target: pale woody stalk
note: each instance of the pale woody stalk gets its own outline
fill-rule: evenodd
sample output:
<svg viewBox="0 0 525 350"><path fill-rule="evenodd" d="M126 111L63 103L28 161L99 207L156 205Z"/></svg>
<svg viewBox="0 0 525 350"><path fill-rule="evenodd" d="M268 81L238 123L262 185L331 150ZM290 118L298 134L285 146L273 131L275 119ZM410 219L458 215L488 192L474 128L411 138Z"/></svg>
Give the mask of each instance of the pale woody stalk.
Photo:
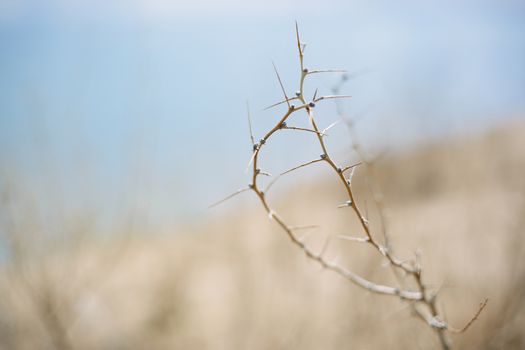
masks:
<svg viewBox="0 0 525 350"><path fill-rule="evenodd" d="M307 101L304 91L305 82L307 77L313 74L332 72L345 72L338 70L315 70L309 71L304 65L304 46L301 42L298 28L296 23L296 36L300 65L300 72L299 89L293 97L288 97L276 68L274 68L276 74L284 96L284 100L268 107L267 109L286 103L288 109L275 125L256 143L253 135L249 113L248 114L253 151L249 166L251 170L251 183L245 188L241 189L217 203L215 205L240 193L250 190L256 194L271 220L275 221L287 235L293 244L303 251L308 258L317 262L324 268L332 271L347 279L356 285L373 293L394 296L412 303L417 315L437 333L442 348L447 350L451 348L446 332L465 332L477 318L486 305L487 301L481 303L479 309L463 328L456 329L447 324L439 314L436 306L437 296L437 291L430 291L422 280L422 268L418 261L401 260L394 256L388 242L386 233L383 226L384 245L377 240L372 233L368 220L363 214L356 201L352 186L352 176L356 168L360 163L341 167L334 161L329 152L324 140L327 131L332 125L323 130L319 129L314 116L315 104L324 100L346 98L351 96L339 95L317 96L317 89L311 101ZM382 285L371 281L342 266L335 260L329 260L323 256L326 246L318 253L307 246L305 241L294 233L298 228L288 225L283 218L276 213L268 203L265 194L280 176L318 162L322 162L328 165L339 179L342 187L347 195L347 201L338 207L349 207L356 216L365 237L338 236L339 238L370 245L382 256L386 259L396 276L399 271L415 280L415 289ZM283 130L309 132L317 138L321 153L319 157L283 172L272 181L265 190L261 189L258 181L259 175L270 175L259 168L259 157L264 147L274 134ZM305 111L310 123L311 129L288 126L286 122L291 115L300 111ZM347 179L345 174L350 169L350 175ZM296 101L298 106L290 103Z"/></svg>

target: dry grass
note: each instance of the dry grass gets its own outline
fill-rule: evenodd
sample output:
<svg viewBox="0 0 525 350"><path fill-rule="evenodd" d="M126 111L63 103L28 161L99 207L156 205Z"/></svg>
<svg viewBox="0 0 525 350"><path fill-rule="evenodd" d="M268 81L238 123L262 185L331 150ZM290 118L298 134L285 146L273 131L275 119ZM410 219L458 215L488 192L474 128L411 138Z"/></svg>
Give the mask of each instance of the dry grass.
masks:
<svg viewBox="0 0 525 350"><path fill-rule="evenodd" d="M43 245L38 238L19 240L39 228L23 222L24 215L8 230L19 243L18 253L2 265L0 285L0 348L5 349L143 349L295 349L430 349L439 347L430 329L412 315L406 303L397 299L369 294L307 260L254 205L237 209L186 233L153 236L141 235L125 238L117 234L109 240L89 239L89 227L71 229L85 234ZM398 255L409 256L417 249L421 250L428 283L441 287L443 311L452 324L464 324L485 296L491 303L469 331L452 339L458 349L519 349L525 346L523 326L525 315L525 270L523 232L525 225L525 155L524 124L516 123L484 135L452 140L385 159L377 165L378 181L384 191L392 240ZM307 239L314 247L321 245L326 233L347 233L358 225L332 206L341 199L336 182L317 181L309 186L297 185L276 198L278 209L291 220L329 223L313 231ZM389 281L389 271L373 251L346 241L337 251L348 267L372 280ZM368 199L366 187L358 172L355 179L356 192L363 203Z"/></svg>

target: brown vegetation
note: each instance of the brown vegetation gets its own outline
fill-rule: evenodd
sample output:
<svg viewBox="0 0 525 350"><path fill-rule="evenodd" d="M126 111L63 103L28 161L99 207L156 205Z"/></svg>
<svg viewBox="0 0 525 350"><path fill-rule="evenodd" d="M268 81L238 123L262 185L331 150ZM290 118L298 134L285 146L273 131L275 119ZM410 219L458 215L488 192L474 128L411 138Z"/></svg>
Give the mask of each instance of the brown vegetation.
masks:
<svg viewBox="0 0 525 350"><path fill-rule="evenodd" d="M305 258L255 205L236 209L187 232L167 235L115 235L101 239L86 224L68 225L68 236L41 237L20 197L8 187L3 196L4 232L8 241L0 276L0 348L11 349L171 348L196 349L332 349L336 348L369 349L426 349L439 347L430 329L412 315L407 303L396 299L367 293ZM415 251L421 251L427 284L440 289L442 303L438 306L451 324L461 325L470 319L480 300L489 297L490 304L468 332L451 338L459 349L519 349L525 347L525 334L522 327L525 316L525 270L523 232L525 213L525 146L522 122L481 135L473 135L423 147L416 151L389 156L377 164L377 180L384 193L392 244L400 256L410 256ZM277 210L291 220L303 224L322 224L305 238L312 247L321 247L327 234L348 234L359 225L341 211L332 209L342 199L337 183L320 174L324 180L298 184L281 191L275 198ZM354 242L341 242L326 250L327 256L339 256L342 263L371 280L393 282L389 269L372 249L365 249ZM358 171L355 177L356 193L364 207L373 205L363 178Z"/></svg>

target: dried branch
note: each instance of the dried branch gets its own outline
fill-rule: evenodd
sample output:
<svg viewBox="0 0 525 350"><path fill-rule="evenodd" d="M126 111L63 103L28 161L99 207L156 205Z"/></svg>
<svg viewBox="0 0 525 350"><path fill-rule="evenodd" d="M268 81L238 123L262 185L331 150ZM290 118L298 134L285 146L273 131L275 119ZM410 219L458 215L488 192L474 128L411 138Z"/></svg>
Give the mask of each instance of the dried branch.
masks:
<svg viewBox="0 0 525 350"><path fill-rule="evenodd" d="M356 202L352 183L352 179L358 165L364 164L369 168L372 164L366 160L359 144L354 139L354 147L361 159L360 162L342 168L338 166L331 156L324 140L325 132L336 124L335 122L321 132L318 127L314 115L315 103L325 100L336 100L337 112L343 117L342 108L337 101L352 96L339 94L339 90L342 84L334 88L334 95L317 97L317 89L311 102L306 101L304 91L305 78L312 74L328 72L342 72L338 70L318 70L310 71L304 67L304 49L305 45L301 43L298 26L296 21L296 37L300 68L299 90L295 93L296 97L288 98L280 77L274 64L274 69L285 98L284 100L267 108L287 103L288 109L273 128L268 131L258 143L254 143L251 163L252 175L251 183L248 188L240 190L224 200L250 189L256 194L268 215L269 219L275 222L287 235L293 244L297 247L310 259L317 262L320 266L345 278L356 285L373 293L394 296L411 302L417 316L426 322L437 334L443 349L450 349L450 344L445 332L449 330L454 331L440 316L436 308L437 293L431 294L422 278L422 267L417 256L415 262L398 259L393 253L388 241L385 227L382 223L384 244L378 240L373 233L369 222ZM320 253L316 254L303 240L297 237L293 232L299 228L287 224L270 205L265 194L280 177L291 172L318 162L322 162L332 169L334 174L339 180L347 198L346 202L338 207L348 207L357 219L364 236L358 237L339 235L340 239L368 244L386 260L399 283L400 287L388 286L373 282L338 264L336 260L329 261L323 256L330 242L331 236L326 240ZM265 144L271 139L275 132L282 129L289 129L309 132L316 137L322 153L321 157L292 168L278 175L268 186L264 192L259 188L258 177L263 174L258 167L259 157ZM285 126L287 120L292 114L304 110L311 125L311 129L292 127ZM486 305L485 301L471 320L459 332L465 331L478 317ZM407 287L400 276L405 276L415 282L415 289ZM290 104L290 100L298 100L301 104L298 108ZM377 208L382 209L378 202L378 196L374 196ZM347 178L345 174L347 170L352 170ZM348 76L343 76L342 81L348 80Z"/></svg>

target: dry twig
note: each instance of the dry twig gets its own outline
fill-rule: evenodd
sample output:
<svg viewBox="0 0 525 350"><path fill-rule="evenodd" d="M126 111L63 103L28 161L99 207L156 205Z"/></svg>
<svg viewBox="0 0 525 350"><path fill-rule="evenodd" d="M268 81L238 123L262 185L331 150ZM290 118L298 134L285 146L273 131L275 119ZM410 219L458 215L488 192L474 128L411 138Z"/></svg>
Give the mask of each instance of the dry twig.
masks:
<svg viewBox="0 0 525 350"><path fill-rule="evenodd" d="M377 193L373 196L380 214L383 238L383 244L373 234L367 218L363 214L355 199L355 195L352 186L352 178L358 165L364 164L369 171L374 162L365 158L362 148L355 140L351 121L347 121L354 144L354 148L361 159L358 163L340 168L331 156L324 140L325 132L336 124L333 124L320 132L315 119L314 110L317 102L333 99L337 101L351 96L339 94L340 85L333 89L334 95L317 96L317 89L311 101L306 100L304 90L305 79L311 74L329 72L345 72L338 70L315 70L309 71L304 65L304 50L305 46L300 40L299 30L296 22L296 40L299 57L300 69L299 90L295 93L295 97L289 98L275 66L274 69L285 99L266 108L268 109L286 103L288 108L276 125L263 136L259 142L253 144L253 152L250 164L252 170L250 187L238 191L216 204L247 190L251 190L256 194L267 213L270 220L275 221L287 235L293 244L303 251L308 258L319 263L324 268L342 276L358 286L373 293L394 296L404 300L410 301L417 316L436 332L438 336L443 349L450 349L450 343L445 331L460 332L465 332L479 316L486 305L486 300L481 304L479 309L468 323L462 328L458 330L447 324L438 313L436 303L438 293L432 293L423 281L421 264L417 255L415 261L399 260L393 253L388 241L384 219L383 206ZM319 162L323 162L334 171L334 175L338 178L347 196L347 201L338 207L349 207L358 220L365 237L355 237L340 235L335 237L345 240L368 244L385 258L399 282L399 286L388 286L373 282L342 266L336 260L328 260L323 256L330 242L330 237L325 243L320 253L315 253L302 239L293 233L298 228L289 225L271 207L265 195L268 190L281 176ZM282 173L272 181L264 191L259 188L258 177L263 174L258 167L259 157L264 147L275 133L284 129L311 132L317 139L321 152L320 157L292 168ZM311 129L287 127L286 122L291 115L304 109L310 123ZM400 279L400 275L411 277L415 284L415 288L409 288ZM338 115L344 116L341 105L337 104ZM297 100L302 104L297 107L289 103L293 100ZM345 172L351 170L349 177L345 178ZM348 77L344 75L341 82L347 81Z"/></svg>

